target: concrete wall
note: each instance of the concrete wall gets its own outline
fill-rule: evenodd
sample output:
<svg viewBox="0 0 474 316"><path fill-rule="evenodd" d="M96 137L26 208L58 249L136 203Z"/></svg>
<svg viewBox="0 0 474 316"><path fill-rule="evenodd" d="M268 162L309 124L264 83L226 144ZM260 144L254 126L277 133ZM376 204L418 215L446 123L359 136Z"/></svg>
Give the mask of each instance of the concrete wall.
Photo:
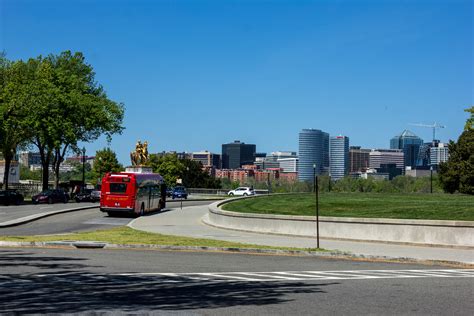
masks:
<svg viewBox="0 0 474 316"><path fill-rule="evenodd" d="M474 247L474 222L468 221L407 220L330 217L319 217L320 237L325 238L406 243L452 246ZM207 222L211 225L224 228L256 232L303 236L316 236L316 218L307 216L294 216L249 214L224 211L219 206L230 201L220 201L210 205Z"/></svg>

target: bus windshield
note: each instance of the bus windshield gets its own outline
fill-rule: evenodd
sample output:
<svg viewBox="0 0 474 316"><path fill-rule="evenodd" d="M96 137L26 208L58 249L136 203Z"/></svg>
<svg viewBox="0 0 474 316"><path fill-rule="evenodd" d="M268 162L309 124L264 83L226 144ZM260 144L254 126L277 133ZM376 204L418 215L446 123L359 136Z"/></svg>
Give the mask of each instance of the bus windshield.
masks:
<svg viewBox="0 0 474 316"><path fill-rule="evenodd" d="M113 193L125 193L127 188L127 184L123 183L110 183L110 192Z"/></svg>

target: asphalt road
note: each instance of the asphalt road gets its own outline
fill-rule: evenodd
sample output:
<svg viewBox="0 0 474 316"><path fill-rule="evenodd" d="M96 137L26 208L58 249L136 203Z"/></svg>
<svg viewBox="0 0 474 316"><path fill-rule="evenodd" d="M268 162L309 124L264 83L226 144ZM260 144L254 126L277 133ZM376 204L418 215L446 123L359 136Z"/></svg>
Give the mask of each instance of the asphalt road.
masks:
<svg viewBox="0 0 474 316"><path fill-rule="evenodd" d="M8 236L57 234L86 231L90 231L109 228L116 226L122 226L127 224L135 218L131 216L110 217L105 213L99 212L101 211L97 208L54 215L18 226L5 228L0 228L0 236ZM38 205L7 206L9 207L0 208L0 219L7 220L21 217L23 213L24 216L31 215L33 207L37 212L91 205L99 205L96 203L70 203L66 204ZM167 201L167 209L171 211L179 211L181 205L181 201ZM212 201L189 201L183 201L183 206L204 205L212 203ZM11 214L18 212L15 218Z"/></svg>
<svg viewBox="0 0 474 316"><path fill-rule="evenodd" d="M390 315L409 314L442 315L470 315L474 309L474 284L473 271L460 271L442 267L401 264L342 261L306 257L249 255L221 253L177 252L126 250L110 250L26 249L0 248L0 304L2 312L7 314L48 313L164 314L195 315L287 315L364 314Z"/></svg>

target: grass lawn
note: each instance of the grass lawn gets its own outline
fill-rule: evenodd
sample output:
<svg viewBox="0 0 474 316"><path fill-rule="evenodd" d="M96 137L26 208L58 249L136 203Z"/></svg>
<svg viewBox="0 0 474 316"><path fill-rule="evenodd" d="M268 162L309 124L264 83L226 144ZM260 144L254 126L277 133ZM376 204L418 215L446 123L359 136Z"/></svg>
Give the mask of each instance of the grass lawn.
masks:
<svg viewBox="0 0 474 316"><path fill-rule="evenodd" d="M455 220L474 221L474 196L442 194L399 194L365 193L324 193L319 195L319 204L320 216L376 218L417 219L440 220ZM222 205L224 210L247 213L294 215L315 216L315 194L304 194L278 195L241 200Z"/></svg>
<svg viewBox="0 0 474 316"><path fill-rule="evenodd" d="M202 239L186 237L159 234L140 231L135 230L128 227L120 227L112 229L101 230L90 232L75 233L66 235L21 236L0 236L0 241L30 242L65 241L98 241L116 244L143 244L152 245L175 246L186 246L235 248L272 249L286 250L327 251L323 249L309 249L282 247L275 247L247 244L208 239Z"/></svg>

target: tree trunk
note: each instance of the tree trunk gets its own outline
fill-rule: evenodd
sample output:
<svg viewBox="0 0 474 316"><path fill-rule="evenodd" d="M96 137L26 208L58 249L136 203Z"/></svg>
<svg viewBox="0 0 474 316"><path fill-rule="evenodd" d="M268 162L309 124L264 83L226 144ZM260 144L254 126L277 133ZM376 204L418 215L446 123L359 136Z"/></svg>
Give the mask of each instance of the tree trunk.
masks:
<svg viewBox="0 0 474 316"><path fill-rule="evenodd" d="M10 169L12 158L8 156L11 156L9 155L5 155L4 160L5 161L4 168L3 187L4 190L8 190L9 179Z"/></svg>
<svg viewBox="0 0 474 316"><path fill-rule="evenodd" d="M49 159L46 161L42 162L42 190L44 191L49 189Z"/></svg>
<svg viewBox="0 0 474 316"><path fill-rule="evenodd" d="M54 153L53 163L53 167L55 179L55 183L54 185L57 190L59 187L59 178L60 156L58 150L56 149Z"/></svg>

